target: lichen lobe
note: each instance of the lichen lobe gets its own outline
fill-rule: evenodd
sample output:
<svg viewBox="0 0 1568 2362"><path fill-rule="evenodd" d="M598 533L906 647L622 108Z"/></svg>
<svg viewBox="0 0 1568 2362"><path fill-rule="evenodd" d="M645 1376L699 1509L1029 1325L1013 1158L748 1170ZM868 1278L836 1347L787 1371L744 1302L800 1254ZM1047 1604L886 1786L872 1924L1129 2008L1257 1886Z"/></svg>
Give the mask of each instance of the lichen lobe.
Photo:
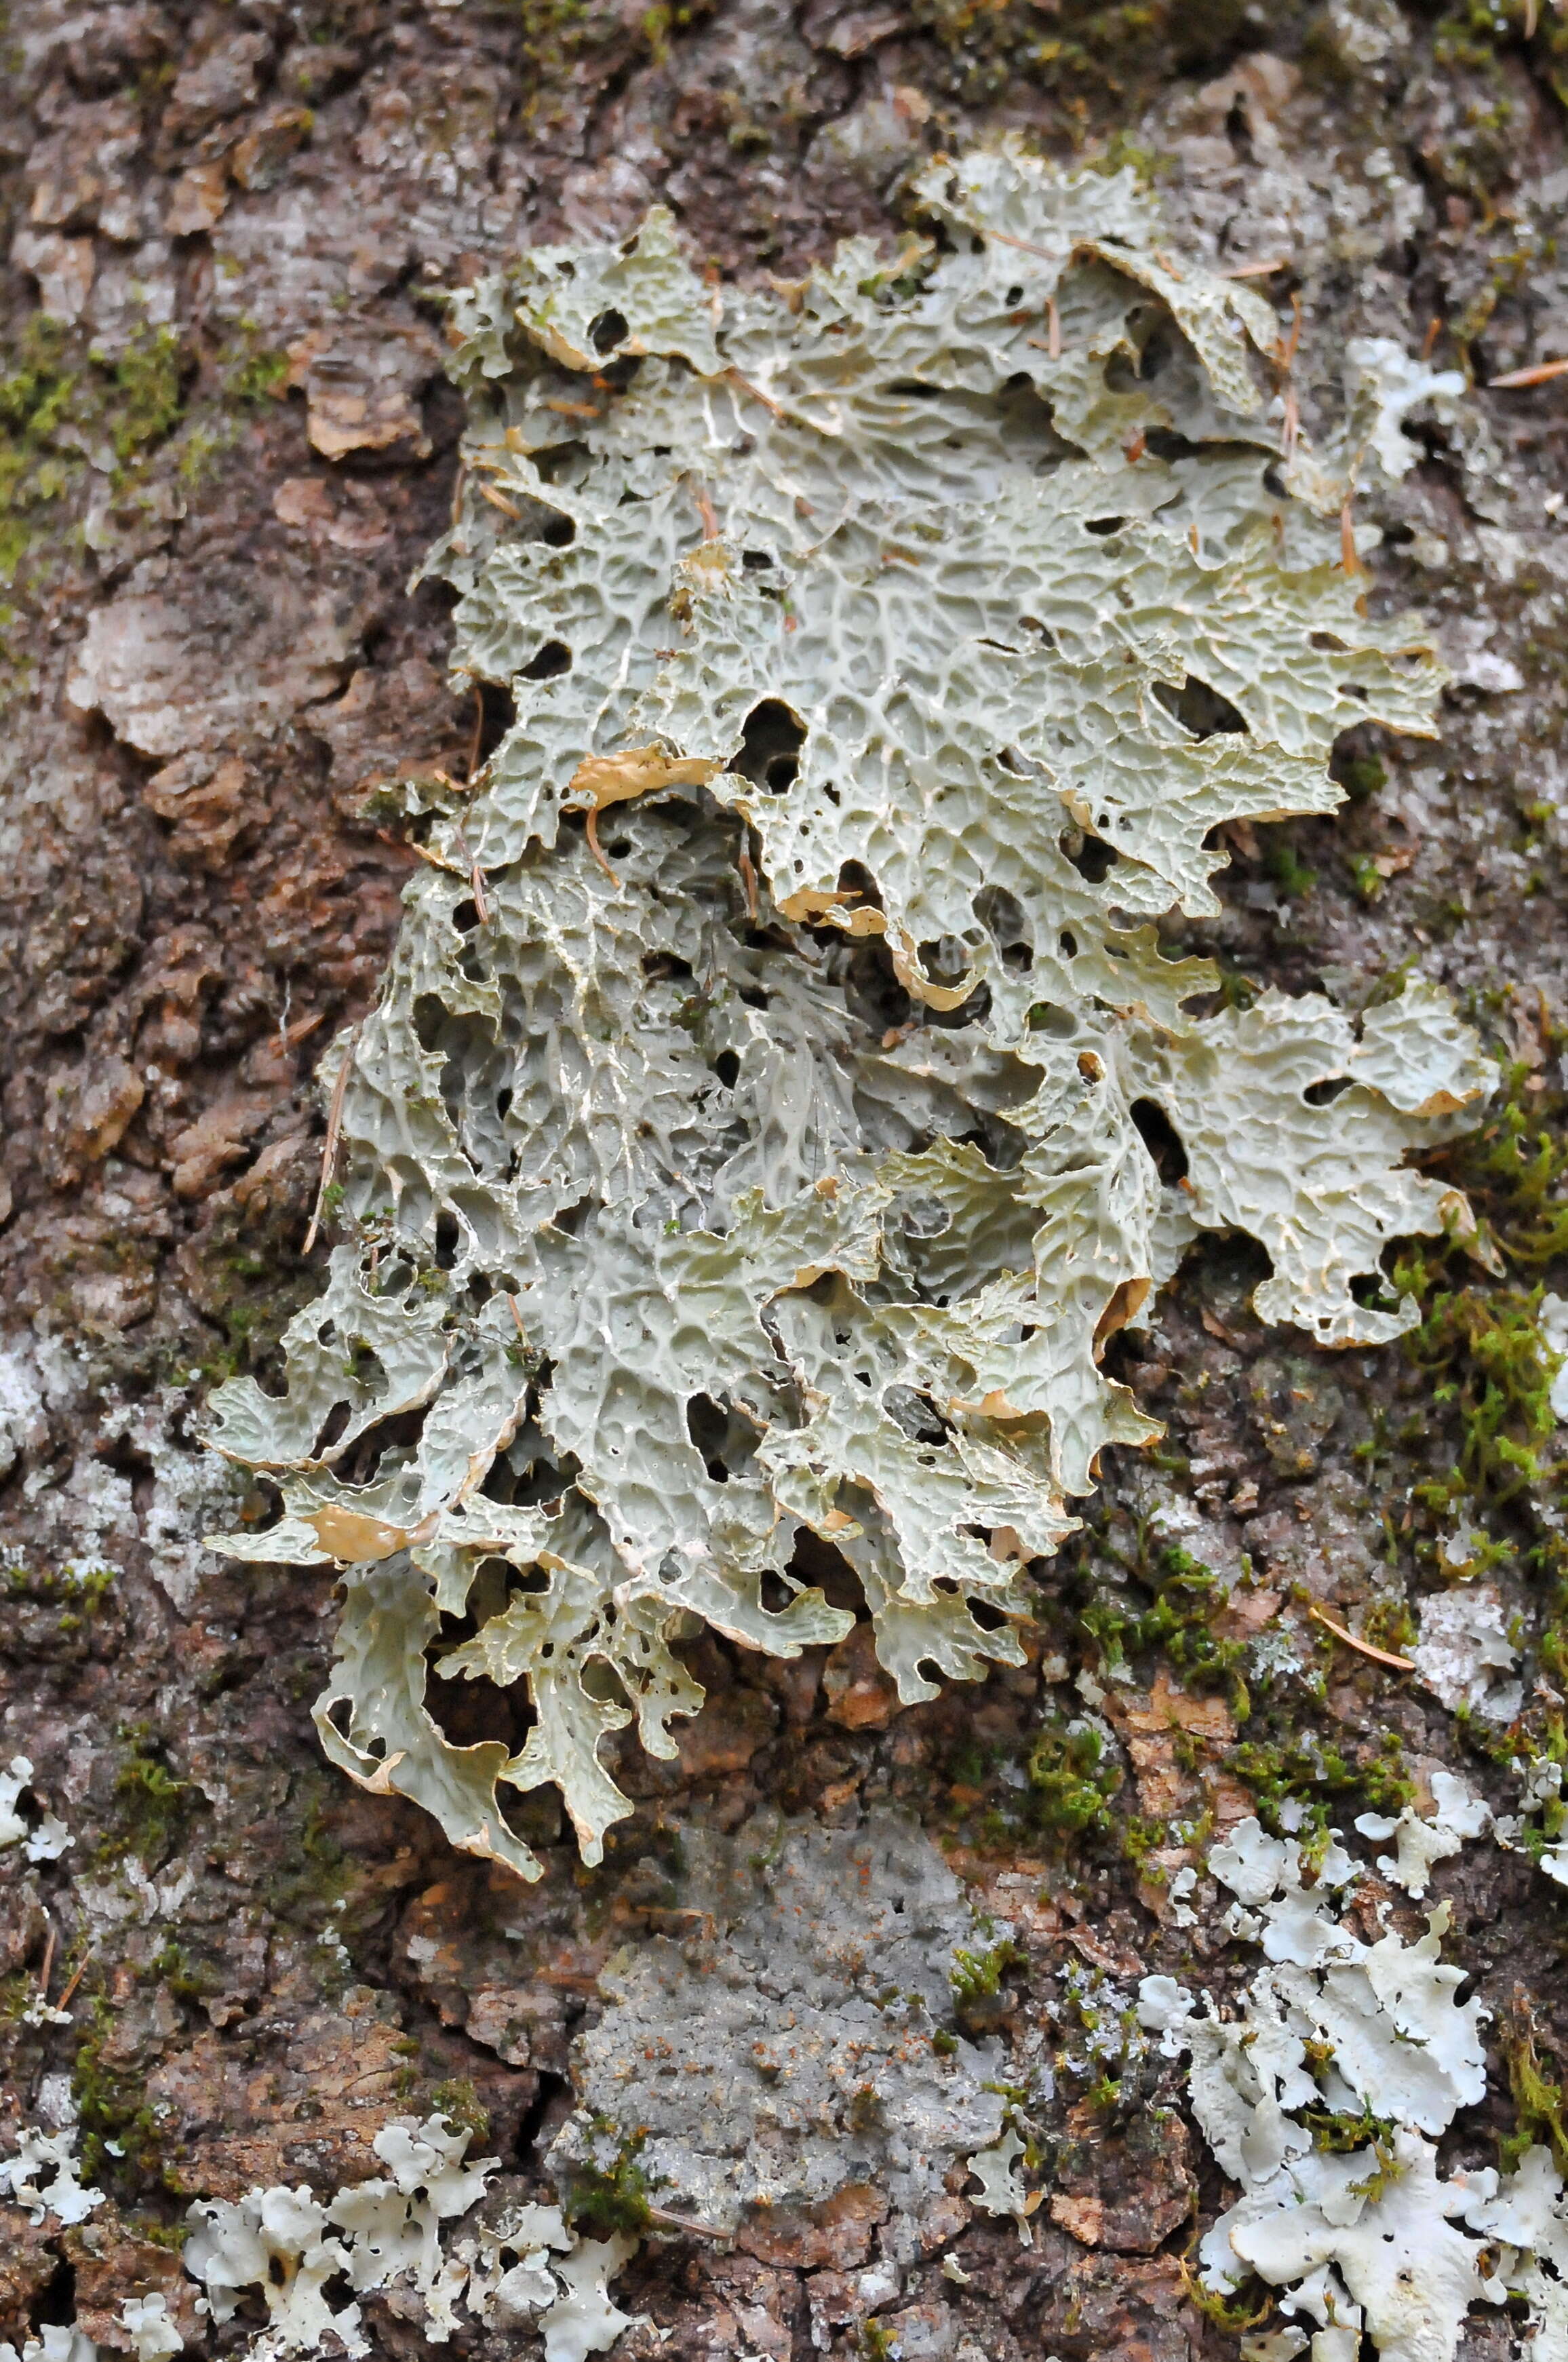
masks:
<svg viewBox="0 0 1568 2362"><path fill-rule="evenodd" d="M657 1756L702 1696L675 1647L699 1622L777 1656L842 1637L851 1622L800 1570L808 1531L853 1568L902 1700L1019 1658L1030 1563L1055 1551L1106 1447L1158 1432L1100 1358L1203 1228L1247 1230L1273 1261L1258 1308L1337 1345L1397 1335L1414 1308L1376 1298L1386 1243L1463 1212L1404 1157L1472 1120L1491 1073L1441 995L1417 982L1357 1024L1316 996L1195 1015L1215 971L1161 951L1156 921L1213 912L1220 824L1332 809L1328 752L1352 722L1426 730L1441 668L1410 619L1369 620L1331 527L1290 491L1265 407L1272 316L1253 293L1171 259L1132 177L1066 179L1005 144L922 175L922 237L889 262L856 240L800 287L765 294L708 287L656 212L621 248L540 250L458 300L454 373L470 404L459 515L430 563L458 588L456 669L510 690L516 719L476 781L409 789L426 858L377 1009L325 1065L340 1093L345 1236L322 1296L287 1331L284 1393L237 1380L215 1398L214 1441L281 1485L282 1518L224 1544L245 1558L345 1566L340 1657L316 1721L331 1758L368 1787L414 1797L461 1847L536 1874L497 1790L558 1786L588 1861L628 1806L600 1751L626 1725ZM525 1743L449 1744L425 1704L428 1664L445 1675L528 1685ZM1147 1103L1175 1127L1189 1169L1167 1185L1139 1128Z"/></svg>

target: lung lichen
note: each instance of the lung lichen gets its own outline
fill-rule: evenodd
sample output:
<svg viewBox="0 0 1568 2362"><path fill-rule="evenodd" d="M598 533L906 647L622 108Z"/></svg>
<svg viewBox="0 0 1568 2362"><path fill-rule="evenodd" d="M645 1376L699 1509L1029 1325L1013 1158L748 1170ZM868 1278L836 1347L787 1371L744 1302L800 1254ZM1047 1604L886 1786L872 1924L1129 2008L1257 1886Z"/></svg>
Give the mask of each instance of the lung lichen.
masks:
<svg viewBox="0 0 1568 2362"><path fill-rule="evenodd" d="M1209 962L1164 956L1157 922L1214 913L1220 824L1331 810L1333 741L1354 723L1426 731L1441 672L1419 626L1370 619L1331 523L1288 489L1328 482L1283 453L1267 401L1275 319L1254 292L1171 259L1132 174L1070 180L1007 146L928 169L916 191L925 226L891 262L856 240L801 284L762 293L705 284L657 211L620 248L538 250L458 299L455 374L470 405L458 522L431 561L458 589L457 671L509 691L516 718L477 779L409 789L426 858L377 1009L330 1056L347 1234L320 1299L289 1326L282 1394L237 1379L215 1397L214 1440L282 1487L282 1519L226 1545L250 1559L340 1563L347 1593L337 1667L316 1717L329 1756L365 1785L418 1799L459 1845L535 1873L496 1792L558 1784L589 1861L628 1805L599 1759L601 1738L633 1720L656 1755L702 1694L671 1645L698 1620L781 1656L842 1636L851 1620L794 1571L803 1529L854 1568L903 1700L1019 1658L1029 1564L1054 1552L1106 1446L1159 1433L1099 1358L1203 1228L1249 1231L1273 1261L1257 1308L1332 1344L1386 1341L1416 1317L1381 1289L1386 1243L1461 1215L1463 1200L1403 1161L1463 1125L1491 1075L1442 995L1417 982L1356 1023L1318 997L1193 1011L1220 981ZM431 1644L440 1673L528 1685L526 1742L449 1745L425 1705ZM1180 1139L1186 1179L1165 1184L1139 1127L1152 1107Z"/></svg>

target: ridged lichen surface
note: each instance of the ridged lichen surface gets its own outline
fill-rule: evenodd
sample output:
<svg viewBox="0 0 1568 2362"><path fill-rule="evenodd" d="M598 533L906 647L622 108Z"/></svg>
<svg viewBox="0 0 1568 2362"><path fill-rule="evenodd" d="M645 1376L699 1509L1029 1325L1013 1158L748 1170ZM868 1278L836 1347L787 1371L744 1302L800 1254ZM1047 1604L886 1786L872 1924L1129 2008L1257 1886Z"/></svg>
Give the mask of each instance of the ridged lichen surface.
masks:
<svg viewBox="0 0 1568 2362"><path fill-rule="evenodd" d="M1275 317L1254 292L1172 257L1132 176L1067 178L1005 145L924 171L901 252L853 241L805 281L745 292L704 281L660 212L621 247L540 249L457 299L454 373L469 404L457 522L430 563L457 588L455 667L510 690L516 719L474 781L410 783L425 859L377 1008L326 1062L344 1201L326 1292L287 1331L285 1392L236 1380L215 1398L214 1440L281 1487L282 1516L226 1545L250 1559L341 1564L347 1591L337 1668L316 1720L331 1758L365 1784L416 1798L462 1847L535 1872L497 1792L558 1784L589 1861L628 1805L600 1758L601 1740L631 1720L657 1756L702 1695L675 1647L702 1625L778 1656L843 1638L854 1618L809 1579L827 1544L854 1573L903 1700L1021 1657L1016 1629L1107 1444L1142 1445L1159 1431L1101 1358L1204 1229L1249 1232L1270 1258L1257 1308L1330 1344L1384 1342L1415 1317L1380 1286L1386 1242L1463 1215L1407 1157L1474 1119L1491 1073L1441 994L1418 981L1356 1018L1317 996L1226 1002L1211 965L1178 952L1182 921L1214 913L1223 825L1331 810L1331 748L1352 723L1429 730L1441 668L1418 623L1370 618L1339 513L1346 471L1294 447ZM427 1666L529 1691L525 1743L449 1744L425 1703Z"/></svg>

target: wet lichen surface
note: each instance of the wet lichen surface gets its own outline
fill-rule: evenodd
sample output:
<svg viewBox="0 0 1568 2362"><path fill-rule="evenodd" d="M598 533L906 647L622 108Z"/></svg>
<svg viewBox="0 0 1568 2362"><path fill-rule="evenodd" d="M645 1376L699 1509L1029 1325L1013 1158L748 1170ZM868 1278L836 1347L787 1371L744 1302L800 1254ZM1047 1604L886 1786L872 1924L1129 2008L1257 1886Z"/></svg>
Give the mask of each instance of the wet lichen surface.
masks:
<svg viewBox="0 0 1568 2362"><path fill-rule="evenodd" d="M1561 2007L1568 1573L1554 1400L1568 1291L1562 1069L1561 383L1487 384L1567 353L1560 22L1522 9L12 11L10 351L1 384L8 619L6 932L17 1047L4 1144L6 1527L0 2337L138 2352L1499 2356L1562 2334L1553 2173L1568 2157ZM1092 847L1052 840L1084 907L1156 923L1163 964L1209 959L1219 984L1189 1014L1243 1043L1278 999L1326 994L1365 1040L1367 1021L1440 987L1496 1065L1491 1098L1405 1168L1475 1219L1391 1242L1362 1312L1408 1298L1403 1333L1330 1351L1253 1296L1272 1275L1234 1209L1141 1322L1103 1336L1096 1382L1165 1431L1110 1445L1055 1553L988 1557L1014 1661L907 1704L878 1653L855 1556L818 1500L778 1573L843 1634L790 1657L739 1644L723 1617L665 1636L684 1697L672 1755L613 1727L624 1694L591 1678L597 1760L631 1810L581 1859L553 1785L501 1791L533 1882L324 1760L312 1723L344 1605L332 1564L236 1567L199 1539L277 1515L198 1443L215 1387L248 1377L282 1399L280 1337L355 1249L368 1167L347 1091L322 1246L303 1252L342 1029L370 1020L411 877L418 905L510 926L508 866L472 821L518 717L561 711L572 673L450 694L445 668L471 625L436 580L405 590L453 522L539 520L486 441L483 384L440 372L487 283L525 249L629 239L653 204L720 301L785 315L846 235L875 240L853 301L918 305L935 251L962 249L909 190L938 151L964 157L1001 131L1159 212L1162 266L1266 305L1253 425L1176 420L1118 465L1187 472L1219 441L1237 470L1299 419L1304 461L1374 441L1344 519L1321 497L1332 635L1430 639L1448 668L1431 734L1335 717L1320 755L1345 800L1212 818L1219 909L1117 902ZM973 1056L974 1019L920 995L966 981L946 857L911 888L884 840L811 881L887 930L834 934L831 911L771 917L771 829L802 835L801 669L780 660L738 709L739 755L667 729L667 705L620 742L717 766L707 785L603 800L595 833L569 813L547 916L642 891L683 810L707 815L692 906L775 968L820 944L847 1045L871 1069ZM632 980L639 1009L669 1006L679 1049L733 1104L750 1038L714 1032L712 976L688 946ZM538 1725L522 1685L493 1691L431 1667L426 1699L455 1749L521 1749ZM982 1022L1068 1002L1021 968L1041 952L999 894L977 922L995 949ZM1136 1151L1172 1203L1202 1191L1192 1112L1143 1085ZM615 416L653 358L634 370L609 346L533 392ZM1170 743L1242 750L1221 683L1187 662ZM723 1387L685 1434L702 1501L735 1488ZM478 1652L509 1580L495 1563L428 1653ZM678 557L727 522L719 476L689 469ZM1019 368L1073 353L1071 308L1034 302ZM1006 1106L947 1126L999 1172ZM712 1228L709 1174L660 1255ZM861 1135L856 1153L931 1156L930 1142ZM582 496L576 458L553 462L556 512Z"/></svg>

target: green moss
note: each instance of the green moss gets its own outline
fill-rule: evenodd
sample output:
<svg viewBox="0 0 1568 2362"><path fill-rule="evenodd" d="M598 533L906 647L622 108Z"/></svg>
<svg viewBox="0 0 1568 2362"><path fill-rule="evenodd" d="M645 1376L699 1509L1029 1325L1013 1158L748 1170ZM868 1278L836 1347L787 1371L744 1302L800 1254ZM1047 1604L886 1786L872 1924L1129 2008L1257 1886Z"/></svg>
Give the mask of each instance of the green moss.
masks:
<svg viewBox="0 0 1568 2362"><path fill-rule="evenodd" d="M590 2130L596 2143L606 2141L617 2144L609 2166L583 2165L571 2169L562 2202L566 2219L576 2229L594 2238L607 2238L618 2233L640 2238L646 2232L650 2218L647 2178L637 2161L647 2138L643 2130L624 2138L608 2119L594 2118Z"/></svg>
<svg viewBox="0 0 1568 2362"><path fill-rule="evenodd" d="M492 0L493 13L521 23L524 62L531 93L527 105L530 119L536 122L554 113L555 90L569 80L575 65L587 55L624 48L629 37L638 51L657 65L667 61L673 38L711 13L712 0L656 0L629 21L620 10L588 5L588 0Z"/></svg>
<svg viewBox="0 0 1568 2362"><path fill-rule="evenodd" d="M1099 1646L1101 1680L1129 1677L1138 1660L1160 1659L1177 1670L1192 1687L1226 1687L1235 1717L1243 1721L1250 1712L1250 1699L1240 1670L1245 1656L1245 1643L1215 1635L1211 1617L1224 1605L1225 1590L1210 1569L1177 1545L1156 1545L1147 1519L1132 1528L1130 1547L1122 1547L1110 1522L1095 1532L1093 1546L1096 1556L1112 1564L1154 1597L1142 1608L1125 1587L1099 1591L1079 1613L1079 1625Z"/></svg>
<svg viewBox="0 0 1568 2362"><path fill-rule="evenodd" d="M149 1869L166 1859L184 1824L190 1783L176 1777L154 1750L157 1743L149 1725L123 1727L118 1736L130 1747L117 1772L114 1790L116 1807L114 1828L98 1848L100 1862L116 1862L127 1849L136 1853Z"/></svg>
<svg viewBox="0 0 1568 2362"><path fill-rule="evenodd" d="M1257 2326L1272 2313L1276 2301L1275 2292L1253 2275L1228 2299L1207 2286L1183 2257L1177 2260L1185 2298L1202 2317L1228 2334L1238 2334Z"/></svg>
<svg viewBox="0 0 1568 2362"><path fill-rule="evenodd" d="M77 373L65 366L68 336L60 324L36 315L25 326L17 348L17 365L0 380L0 581L13 581L28 551L33 523L28 512L57 497L65 487L60 457L52 450L55 433L68 414Z"/></svg>
<svg viewBox="0 0 1568 2362"><path fill-rule="evenodd" d="M80 2121L83 2180L119 2180L126 2173L171 2182L159 2152L159 2125L145 2098L144 2078L111 2064L105 2056L118 2014L106 1994L100 1992L91 2001L86 2031L72 2066L72 2086Z"/></svg>
<svg viewBox="0 0 1568 2362"><path fill-rule="evenodd" d="M286 390L292 366L286 351L250 346L229 366L224 380L225 391L231 400L251 406L280 398Z"/></svg>
<svg viewBox="0 0 1568 2362"><path fill-rule="evenodd" d="M168 1938L148 1964L147 1974L150 1980L163 1983L175 1997L183 2001L195 2002L217 1990L212 1973L193 1964L185 1949L172 1938Z"/></svg>
<svg viewBox="0 0 1568 2362"><path fill-rule="evenodd" d="M446 2081L435 2086L430 2094L430 2110L444 2116L450 2130L469 2132L472 2147L480 2147L490 2136L491 2120L490 2113L479 2099L477 2089L471 2079L464 2078Z"/></svg>
<svg viewBox="0 0 1568 2362"><path fill-rule="evenodd" d="M1541 1071L1515 1061L1504 1065L1497 1093L1483 1126L1443 1148L1428 1161L1433 1170L1465 1193L1482 1227L1481 1245L1493 1244L1506 1263L1533 1270L1568 1257L1568 1095ZM1568 1046L1568 1040L1549 1026L1544 1047L1554 1061Z"/></svg>
<svg viewBox="0 0 1568 2362"><path fill-rule="evenodd" d="M1415 1784L1406 1770L1402 1742L1395 1733L1384 1733L1375 1750L1353 1761L1336 1748L1321 1746L1314 1738L1287 1731L1240 1743L1228 1759L1228 1767L1253 1794L1260 1820L1275 1834L1282 1834L1280 1813L1286 1802L1299 1803L1307 1813L1302 1849L1308 1854L1312 1835L1324 1840L1331 1807L1328 1799L1349 1795L1364 1796L1372 1810L1397 1815L1416 1795Z"/></svg>
<svg viewBox="0 0 1568 2362"><path fill-rule="evenodd" d="M1021 1962L1024 1956L1013 1939L1006 1937L977 1952L956 1948L949 1979L955 2007L961 2018L972 2014L999 1994L1002 1974L1008 1968Z"/></svg>
<svg viewBox="0 0 1568 2362"><path fill-rule="evenodd" d="M1071 120L1086 125L1092 110L1127 114L1158 84L1180 72L1219 62L1243 21L1242 0L1123 0L1098 6L1094 0L1060 0L1047 14L1031 0L916 0L913 21L947 52L957 94L969 105L999 100L1021 79L1055 96Z"/></svg>
<svg viewBox="0 0 1568 2362"><path fill-rule="evenodd" d="M1122 1783L1120 1766L1104 1761L1104 1740L1092 1724L1065 1725L1056 1721L1044 1727L1036 1737L1027 1760L1029 1818L1042 1833L1060 1838L1103 1833L1112 1826L1111 1801Z"/></svg>
<svg viewBox="0 0 1568 2362"><path fill-rule="evenodd" d="M1496 1507L1540 1483L1544 1471L1540 1449L1556 1427L1550 1399L1552 1374L1538 1326L1541 1290L1468 1288L1430 1292L1420 1324L1401 1341L1406 1354L1430 1380L1430 1402L1457 1413L1459 1438L1454 1463L1446 1473L1416 1485L1416 1497L1429 1507L1445 1513L1465 1502ZM1421 1297L1431 1286L1431 1273L1419 1252L1395 1267L1395 1286Z"/></svg>
<svg viewBox="0 0 1568 2362"><path fill-rule="evenodd" d="M162 326L131 341L108 368L114 389L105 404L111 443L122 465L137 458L172 432L182 415L182 356L177 332ZM103 367L101 356L95 351L91 357Z"/></svg>
<svg viewBox="0 0 1568 2362"><path fill-rule="evenodd" d="M1295 900L1307 899L1317 884L1316 872L1301 862L1291 834L1277 829L1269 831L1263 843L1263 856L1265 872L1286 899Z"/></svg>
<svg viewBox="0 0 1568 2362"><path fill-rule="evenodd" d="M1504 2171L1515 2170L1524 2152L1534 2145L1549 2147L1559 2171L1568 2173L1568 2124L1564 2115L1564 2097L1562 2084L1551 2079L1537 2047L1533 2028L1526 2022L1516 2024L1503 2039L1516 2114L1515 2131L1499 2138L1500 2159Z"/></svg>

